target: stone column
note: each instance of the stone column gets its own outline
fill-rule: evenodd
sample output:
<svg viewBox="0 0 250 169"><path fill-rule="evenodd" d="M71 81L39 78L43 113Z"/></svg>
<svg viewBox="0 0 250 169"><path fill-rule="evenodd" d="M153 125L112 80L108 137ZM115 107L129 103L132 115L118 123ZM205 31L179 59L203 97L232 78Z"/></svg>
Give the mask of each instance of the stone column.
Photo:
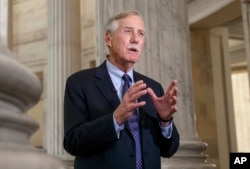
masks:
<svg viewBox="0 0 250 169"><path fill-rule="evenodd" d="M26 111L36 103L38 102L41 94L41 85L39 79L27 68L16 60L16 58L14 54L8 50L7 46L3 42L0 35L0 168L9 169L45 169L66 169L66 167L59 161L45 154L45 152L40 149L35 148L30 145L29 138L32 133L38 128L38 124L26 114Z"/></svg>
<svg viewBox="0 0 250 169"><path fill-rule="evenodd" d="M212 62L211 45L210 39L211 37L209 29L190 29L190 36L192 60L192 67L193 71L192 72L193 80L196 86L194 86L194 98L195 104L194 109L197 113L196 116L197 122L196 127L197 125L197 131L200 137L209 144L214 146L210 146L206 149L206 153L210 156L207 160L217 165L218 168L224 168L223 165L219 166L220 164L229 165L229 161L223 160L229 158L225 155L230 153L224 149L225 154L220 158L220 148L226 146L224 147L229 147L227 142L223 142L223 146L220 146L219 137L218 125L221 125L221 121L217 124L218 117L216 115L216 111L215 96L214 94L215 90L213 72L214 67L212 67ZM224 167L229 169L229 167Z"/></svg>
<svg viewBox="0 0 250 169"><path fill-rule="evenodd" d="M103 32L105 23L109 17L119 11L123 10L136 9L142 14L146 25L146 41L143 55L136 66L136 70L153 78L159 81L163 86L167 87L173 79L177 79L179 92L178 95L178 111L174 116L174 120L180 133L181 140L181 144L179 149L175 156L169 159L162 159L162 169L186 169L215 168L215 166L210 164L206 164L206 156L201 153L206 147L205 143L201 142L197 134L195 123L195 116L194 112L192 74L190 51L190 43L187 7L186 1L166 0L129 0L125 1L107 0L97 1L97 11L99 12L97 16L97 24L101 24L96 28L101 28L97 32ZM105 46L102 44L98 44L99 47L97 53L101 53L105 50ZM96 37L103 40L103 34L101 33ZM103 56L98 58L97 63L99 63L103 60ZM103 43L100 39L98 42Z"/></svg>
<svg viewBox="0 0 250 169"><path fill-rule="evenodd" d="M242 8L242 18L244 34L243 36L244 36L245 45L246 57L247 62L248 74L249 80L250 78L250 12L249 14L250 8L250 0L241 0L242 6L241 4ZM249 84L250 86L250 83Z"/></svg>
<svg viewBox="0 0 250 169"><path fill-rule="evenodd" d="M64 159L67 157L67 153L64 151L62 143L63 143L63 128L64 130L63 121L63 108L64 92L66 80L69 75L80 69L81 65L80 64L81 47L80 20L80 0L49 0L48 3L48 63L47 82L46 111L46 141L45 147L48 153Z"/></svg>
<svg viewBox="0 0 250 169"><path fill-rule="evenodd" d="M9 49L11 46L11 39L10 41L12 26L11 28L10 20L7 18L12 18L10 17L11 13L11 4L10 0L0 0L0 35L2 38L2 43L4 43Z"/></svg>

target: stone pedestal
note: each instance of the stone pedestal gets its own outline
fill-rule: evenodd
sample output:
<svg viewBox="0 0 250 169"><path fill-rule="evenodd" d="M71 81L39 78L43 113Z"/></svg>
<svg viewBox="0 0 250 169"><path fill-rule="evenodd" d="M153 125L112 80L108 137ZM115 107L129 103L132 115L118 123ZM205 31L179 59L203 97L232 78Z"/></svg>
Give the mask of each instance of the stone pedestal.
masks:
<svg viewBox="0 0 250 169"><path fill-rule="evenodd" d="M36 76L28 69L16 60L15 61L15 57L7 48L2 42L1 37L0 38L0 168L7 169L55 169L62 169L66 168L61 162L45 154L44 150L37 149L31 146L29 142L29 138L32 133L38 128L38 124L25 114L26 111L35 104L39 100L41 93L41 87L40 82Z"/></svg>

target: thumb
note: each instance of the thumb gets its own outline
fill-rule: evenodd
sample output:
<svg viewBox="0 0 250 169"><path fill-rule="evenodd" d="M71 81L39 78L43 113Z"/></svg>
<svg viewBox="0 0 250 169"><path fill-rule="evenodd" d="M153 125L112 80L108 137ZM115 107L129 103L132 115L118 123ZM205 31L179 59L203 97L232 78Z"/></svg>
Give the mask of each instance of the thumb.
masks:
<svg viewBox="0 0 250 169"><path fill-rule="evenodd" d="M147 91L150 96L153 100L157 98L157 97L154 92L151 88L147 88Z"/></svg>

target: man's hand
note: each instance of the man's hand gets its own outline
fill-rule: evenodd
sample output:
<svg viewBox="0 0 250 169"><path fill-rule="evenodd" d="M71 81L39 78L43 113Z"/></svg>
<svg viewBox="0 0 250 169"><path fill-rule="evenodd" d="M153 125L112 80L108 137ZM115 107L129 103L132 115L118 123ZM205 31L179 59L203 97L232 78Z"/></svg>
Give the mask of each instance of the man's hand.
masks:
<svg viewBox="0 0 250 169"><path fill-rule="evenodd" d="M151 88L147 88L147 90L153 101L154 106L158 114L159 118L165 121L168 121L177 110L177 94L178 90L177 85L177 81L175 80L173 80L165 93L162 97L157 97L154 92Z"/></svg>
<svg viewBox="0 0 250 169"><path fill-rule="evenodd" d="M138 108L145 105L146 103L145 101L137 102L138 99L142 96L146 94L147 94L146 84L141 80L139 81L138 81L130 87L126 93L124 95L120 104L117 108L114 113L114 117L118 125L120 125L124 122L129 119L129 118L135 111Z"/></svg>

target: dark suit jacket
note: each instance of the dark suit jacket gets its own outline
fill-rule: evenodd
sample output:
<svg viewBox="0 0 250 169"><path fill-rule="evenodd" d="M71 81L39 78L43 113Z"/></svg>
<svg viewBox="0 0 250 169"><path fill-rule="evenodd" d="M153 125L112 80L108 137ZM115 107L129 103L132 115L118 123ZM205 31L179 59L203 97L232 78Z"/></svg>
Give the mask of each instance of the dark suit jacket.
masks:
<svg viewBox="0 0 250 169"><path fill-rule="evenodd" d="M66 151L75 156L75 169L135 169L135 150L132 136L125 124L125 129L120 132L120 137L118 140L113 123L113 113L119 104L120 102L106 67L105 61L103 64L96 68L80 71L70 76L67 80L65 92L64 109L64 128L65 132L64 141L64 147ZM172 139L167 139L162 136L156 113L149 95L145 95L139 99L146 101L146 105L139 109L140 117L140 123L142 139L144 164L146 169L161 169L160 156L166 157L170 157L177 151L179 144L179 135L174 124L173 127ZM164 94L163 89L159 83L151 79L136 72L134 72L134 77L135 81L142 80L146 83L149 88L150 86L159 97Z"/></svg>

